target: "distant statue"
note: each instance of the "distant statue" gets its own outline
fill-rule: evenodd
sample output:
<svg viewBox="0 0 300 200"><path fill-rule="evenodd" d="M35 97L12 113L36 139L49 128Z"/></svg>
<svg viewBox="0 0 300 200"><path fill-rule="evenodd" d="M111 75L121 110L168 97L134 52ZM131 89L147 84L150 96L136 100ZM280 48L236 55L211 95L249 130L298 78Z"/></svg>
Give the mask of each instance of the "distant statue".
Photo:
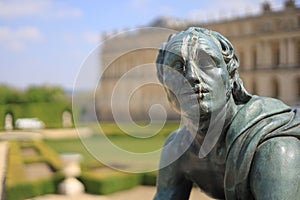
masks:
<svg viewBox="0 0 300 200"><path fill-rule="evenodd" d="M164 43L157 57L157 72L158 78L164 87L169 101L173 108L181 113L183 126L171 134L166 141L161 157L155 200L188 200L193 183L197 184L203 192L215 199L240 200L295 200L300 198L300 110L293 109L276 99L251 95L246 91L238 74L239 60L230 42L219 33L202 28L192 27L170 36L168 42Z"/></svg>
<svg viewBox="0 0 300 200"><path fill-rule="evenodd" d="M4 129L7 131L13 130L13 118L12 114L8 113L5 115L5 117L4 122L5 120L4 125Z"/></svg>
<svg viewBox="0 0 300 200"><path fill-rule="evenodd" d="M62 124L63 128L71 128L73 126L72 119L72 114L68 111L64 111L62 114Z"/></svg>

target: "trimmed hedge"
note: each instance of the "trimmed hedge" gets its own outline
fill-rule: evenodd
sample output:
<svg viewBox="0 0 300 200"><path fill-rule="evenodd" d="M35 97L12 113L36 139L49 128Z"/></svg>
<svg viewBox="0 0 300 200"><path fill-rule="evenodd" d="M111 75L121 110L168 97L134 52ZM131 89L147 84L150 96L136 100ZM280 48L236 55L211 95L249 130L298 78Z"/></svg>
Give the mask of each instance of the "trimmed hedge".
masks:
<svg viewBox="0 0 300 200"><path fill-rule="evenodd" d="M10 142L9 145L8 164L6 174L6 182L7 186L10 186L14 184L14 182L18 180L22 181L26 178L25 171L23 164L23 158L21 155L21 149L19 144L17 143L19 142Z"/></svg>
<svg viewBox="0 0 300 200"><path fill-rule="evenodd" d="M53 169L58 170L62 168L63 166L61 159L60 159L58 154L52 149L44 143L40 141L33 141L33 145L37 148L41 155L45 160Z"/></svg>
<svg viewBox="0 0 300 200"><path fill-rule="evenodd" d="M41 141L11 141L10 146L8 160L8 165L6 185L6 196L8 200L19 200L41 195L57 192L58 184L62 181L64 177L61 172L62 164L56 152L55 152ZM104 195L123 190L129 189L139 185L156 185L156 180L157 172L153 172L141 174L136 174L124 173L109 169L110 168L101 168L105 170L98 171L99 167L99 163L94 165L89 166L88 171L82 173L79 179L84 185L87 193ZM37 162L46 162L53 170L55 172L53 176L48 177L37 180L28 180L26 176L25 169L26 164ZM36 155L30 154L26 156L22 156L21 149L32 148L37 152Z"/></svg>
<svg viewBox="0 0 300 200"><path fill-rule="evenodd" d="M84 185L87 193L104 195L132 188L139 185L148 185L155 186L157 177L157 171L148 173L134 174L120 172L112 170L103 172L99 172L93 171L85 172L78 178Z"/></svg>
<svg viewBox="0 0 300 200"><path fill-rule="evenodd" d="M151 172L143 174L142 186L143 185L155 186L156 184L158 172L156 170L155 172Z"/></svg>
<svg viewBox="0 0 300 200"><path fill-rule="evenodd" d="M58 174L53 177L48 178L46 179L42 179L33 181L29 181L17 182L12 185L6 187L6 199L11 200L21 200L41 195L48 194L56 193L57 191L57 185L63 180L63 176L60 174Z"/></svg>
<svg viewBox="0 0 300 200"><path fill-rule="evenodd" d="M8 161L8 165L6 175L6 198L9 200L21 200L32 197L45 194L55 193L58 183L63 180L63 176L60 171L62 164L58 155L52 149L47 146L41 141L10 141L9 150ZM25 172L25 168L26 164L31 163L40 162L42 161L47 163L55 173L54 175L49 177L43 178L36 180L28 180ZM22 148L31 148L35 149L38 153L38 155L22 156L21 152Z"/></svg>
<svg viewBox="0 0 300 200"><path fill-rule="evenodd" d="M141 184L142 180L142 175L138 174L131 174L118 172L108 173L103 174L92 172L84 172L79 178L80 181L84 184L86 191L87 192L93 194L99 194L103 195L108 194L119 191L129 189Z"/></svg>
<svg viewBox="0 0 300 200"><path fill-rule="evenodd" d="M0 105L0 130L4 130L4 123L5 115L8 113L12 113L14 122L19 118L38 118L45 123L45 127L48 128L61 128L62 126L62 113L67 110L71 112L71 103L69 102L39 102L35 103L30 103L14 104L10 104Z"/></svg>

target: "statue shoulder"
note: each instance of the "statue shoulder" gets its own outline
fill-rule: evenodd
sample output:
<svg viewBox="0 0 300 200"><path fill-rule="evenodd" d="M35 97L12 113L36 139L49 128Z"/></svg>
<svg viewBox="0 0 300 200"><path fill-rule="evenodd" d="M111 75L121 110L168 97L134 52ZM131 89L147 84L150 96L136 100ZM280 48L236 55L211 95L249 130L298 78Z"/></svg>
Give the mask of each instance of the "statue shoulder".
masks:
<svg viewBox="0 0 300 200"><path fill-rule="evenodd" d="M246 131L262 120L267 118L281 113L288 112L292 111L291 107L288 106L281 101L277 99L268 97L264 97L253 95L251 99L245 104L241 107L233 119L227 132L226 141L226 145L227 149L229 149L238 136L239 136Z"/></svg>
<svg viewBox="0 0 300 200"><path fill-rule="evenodd" d="M300 165L300 140L294 137L275 137L266 141L259 146L256 151L251 170L250 177L250 186L253 192L255 199L286 199L287 193L291 199L293 199L298 196L299 197L300 193L299 189L300 185L300 179L299 181L300 173L299 169ZM265 192L267 191L273 191L271 192Z"/></svg>
<svg viewBox="0 0 300 200"><path fill-rule="evenodd" d="M172 132L171 133L167 138L165 144L165 146L169 144L170 142L174 142L178 140L179 143L180 139L179 138L183 137L183 136L188 134L188 131L186 127L184 126L180 127L179 129L175 130Z"/></svg>

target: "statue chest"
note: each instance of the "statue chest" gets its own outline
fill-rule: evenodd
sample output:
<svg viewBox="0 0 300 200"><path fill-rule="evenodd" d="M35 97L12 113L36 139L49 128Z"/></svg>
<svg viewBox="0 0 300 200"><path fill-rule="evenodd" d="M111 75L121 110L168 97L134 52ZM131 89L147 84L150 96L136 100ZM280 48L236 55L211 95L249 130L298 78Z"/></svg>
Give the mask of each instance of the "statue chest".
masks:
<svg viewBox="0 0 300 200"><path fill-rule="evenodd" d="M218 149L214 149L207 158L200 159L196 152L192 150L188 150L182 157L181 166L183 172L187 178L197 184L201 190L210 196L217 199L225 199L224 190L224 182L225 164L224 160L220 155Z"/></svg>

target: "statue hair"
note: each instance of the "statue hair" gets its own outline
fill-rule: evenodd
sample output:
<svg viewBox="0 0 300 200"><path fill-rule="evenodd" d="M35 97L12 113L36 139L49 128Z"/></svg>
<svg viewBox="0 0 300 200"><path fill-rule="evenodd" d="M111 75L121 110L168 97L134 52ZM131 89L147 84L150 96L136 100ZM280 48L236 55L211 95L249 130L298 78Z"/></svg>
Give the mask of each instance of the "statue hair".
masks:
<svg viewBox="0 0 300 200"><path fill-rule="evenodd" d="M159 80L163 85L163 70L164 56L166 49L166 47L170 41L175 36L179 34L192 34L195 35L196 33L200 41L208 40L207 36L211 37L217 46L221 53L222 58L227 66L227 70L230 77L231 85L231 90L234 100L237 105L246 103L251 99L252 95L248 93L246 89L244 88L243 83L239 76L238 70L239 64L239 60L237 55L234 50L233 45L223 36L220 33L203 28L195 27L191 27L183 31L176 34L171 34L168 39L168 43L163 43L162 47L159 51L156 62L157 68L157 75ZM209 41L205 41L206 45L205 46L205 51L213 57L218 57L214 51L212 51L212 48L209 48Z"/></svg>

